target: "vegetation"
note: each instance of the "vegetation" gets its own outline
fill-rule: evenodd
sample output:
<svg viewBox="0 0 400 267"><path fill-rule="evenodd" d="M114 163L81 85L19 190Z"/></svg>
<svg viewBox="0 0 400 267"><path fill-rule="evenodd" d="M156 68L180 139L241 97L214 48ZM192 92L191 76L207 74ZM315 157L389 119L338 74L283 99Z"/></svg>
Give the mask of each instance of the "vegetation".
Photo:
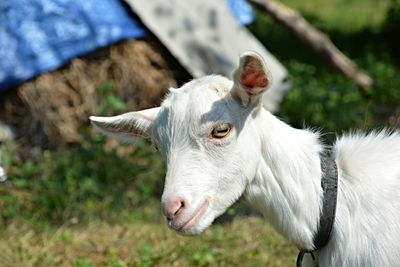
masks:
<svg viewBox="0 0 400 267"><path fill-rule="evenodd" d="M159 156L147 142L142 140L131 146L121 145L94 133L89 129L83 129L85 137L80 147L62 151L33 152L29 159L22 159L18 154L18 145L14 143L0 144L0 162L4 163L9 175L8 180L0 184L0 246L2 266L147 266L159 265L190 266L286 266L294 264L296 249L285 241L257 216L232 216L247 213L249 208L243 201L236 205L216 224L199 237L182 237L167 229L160 212L159 198L163 188L164 165ZM387 1L365 0L303 1L281 0L286 4L299 10L310 22L329 35L335 44L374 78L377 84L372 88L361 90L354 83L329 69L302 44L282 28L260 12L256 12L258 20L249 28L289 69L293 86L286 96L279 114L285 121L297 127L307 126L320 129L325 133L326 141L331 142L334 137L333 133L358 128L366 130L377 127L400 127L400 49L400 2L396 0ZM101 108L103 114L115 113L127 107L112 93L116 86L111 81L97 86L99 91L108 97Z"/></svg>
<svg viewBox="0 0 400 267"><path fill-rule="evenodd" d="M248 266L290 266L294 264L296 250L279 236L260 218L239 218L231 222L215 226L205 231L201 236L191 237L181 236L165 228L161 215L157 213L152 220L134 219L113 224L100 220L93 220L83 226L70 221L57 228L51 227L42 228L39 232L33 230L31 225L22 222L14 221L2 235L0 246L2 253L2 266L12 266L16 263L24 263L20 266L54 266L58 265L83 267L96 266L207 266L235 266L239 265Z"/></svg>
<svg viewBox="0 0 400 267"><path fill-rule="evenodd" d="M337 46L363 69L372 76L376 83L374 87L364 90L357 87L353 82L330 69L306 47L298 40L269 18L258 13L258 19L250 28L253 32L287 67L291 76L293 86L286 96L279 115L288 122L297 127L310 126L320 128L326 133L347 131L355 128L367 130L373 128L386 126L399 127L400 80L397 76L400 64L400 52L398 48L400 43L399 1L394 0L390 2L380 1L351 1L337 0L328 2L318 1L296 1L286 0L281 1L297 9L312 23L328 35Z"/></svg>

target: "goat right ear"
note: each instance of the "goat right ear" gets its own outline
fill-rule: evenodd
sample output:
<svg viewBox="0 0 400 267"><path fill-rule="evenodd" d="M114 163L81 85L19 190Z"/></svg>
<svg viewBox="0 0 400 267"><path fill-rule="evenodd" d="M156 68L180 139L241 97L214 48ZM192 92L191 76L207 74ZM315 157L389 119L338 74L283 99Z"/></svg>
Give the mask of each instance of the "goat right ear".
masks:
<svg viewBox="0 0 400 267"><path fill-rule="evenodd" d="M261 97L263 93L267 90L272 81L271 75L265 64L263 59L260 55L252 51L248 51L240 55L240 61L239 66L234 73L233 78L234 82L234 86L232 90L232 95L244 106L254 106L258 105L261 101Z"/></svg>
<svg viewBox="0 0 400 267"><path fill-rule="evenodd" d="M159 111L159 107L140 111L134 112L125 113L117 116L109 117L101 117L91 116L90 120L93 126L100 132L104 134L118 139L127 142L133 142L136 137L140 137L151 138L151 132L152 124Z"/></svg>

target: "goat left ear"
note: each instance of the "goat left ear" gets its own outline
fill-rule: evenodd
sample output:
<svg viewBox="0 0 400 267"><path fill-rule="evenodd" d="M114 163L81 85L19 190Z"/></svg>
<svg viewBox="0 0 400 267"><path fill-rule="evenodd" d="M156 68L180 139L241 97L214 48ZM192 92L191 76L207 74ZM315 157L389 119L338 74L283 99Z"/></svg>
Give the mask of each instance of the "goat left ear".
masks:
<svg viewBox="0 0 400 267"><path fill-rule="evenodd" d="M90 119L93 126L100 132L104 134L118 139L127 142L132 142L138 137L151 138L151 131L154 120L158 113L160 108L159 107L133 112L129 112L117 116L109 117L99 117L91 116Z"/></svg>
<svg viewBox="0 0 400 267"><path fill-rule="evenodd" d="M262 94L266 91L271 83L272 78L270 73L265 64L263 59L260 55L253 51L247 51L240 56L240 62L239 66L234 73L233 77L234 81L234 87L232 90L232 94L235 98L239 100L243 106L255 106L259 104L261 99Z"/></svg>

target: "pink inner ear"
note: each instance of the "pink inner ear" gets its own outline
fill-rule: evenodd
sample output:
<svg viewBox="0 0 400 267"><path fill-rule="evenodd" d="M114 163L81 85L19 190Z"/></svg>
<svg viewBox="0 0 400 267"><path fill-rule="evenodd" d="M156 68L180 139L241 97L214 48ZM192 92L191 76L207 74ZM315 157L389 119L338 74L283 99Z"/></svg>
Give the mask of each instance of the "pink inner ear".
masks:
<svg viewBox="0 0 400 267"><path fill-rule="evenodd" d="M252 88L257 87L262 88L266 87L269 83L269 81L267 75L264 70L261 62L260 62L256 59L251 57L247 57L245 60L243 69L241 77L241 81L242 85L248 88Z"/></svg>
<svg viewBox="0 0 400 267"><path fill-rule="evenodd" d="M269 82L265 75L266 74L258 73L249 73L246 75L242 75L242 82L243 86L250 88L258 87L263 88L267 86Z"/></svg>

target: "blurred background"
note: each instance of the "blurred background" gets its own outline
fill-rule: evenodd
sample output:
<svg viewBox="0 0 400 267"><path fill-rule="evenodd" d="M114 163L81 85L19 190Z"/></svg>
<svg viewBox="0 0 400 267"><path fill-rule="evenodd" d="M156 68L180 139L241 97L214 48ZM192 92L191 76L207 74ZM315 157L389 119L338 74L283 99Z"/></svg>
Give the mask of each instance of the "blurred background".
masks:
<svg viewBox="0 0 400 267"><path fill-rule="evenodd" d="M294 265L297 249L282 238L242 199L200 237L182 237L167 228L161 213L160 198L163 188L165 164L146 140L139 140L133 145L122 144L95 133L89 124L88 115L108 116L159 105L168 87L178 87L193 78L213 73L229 76L237 63L239 54L248 49L256 50L264 56L273 73L275 83L264 102L265 107L294 127L310 127L324 132L324 143L331 144L338 134L356 129L367 130L386 127L398 129L400 122L400 0L306 0L253 1L235 0L206 1L112 0L97 1L49 0L2 0L0 6L0 266L285 266ZM291 20L283 14L291 14L297 20ZM296 28L306 24L301 33Z"/></svg>

